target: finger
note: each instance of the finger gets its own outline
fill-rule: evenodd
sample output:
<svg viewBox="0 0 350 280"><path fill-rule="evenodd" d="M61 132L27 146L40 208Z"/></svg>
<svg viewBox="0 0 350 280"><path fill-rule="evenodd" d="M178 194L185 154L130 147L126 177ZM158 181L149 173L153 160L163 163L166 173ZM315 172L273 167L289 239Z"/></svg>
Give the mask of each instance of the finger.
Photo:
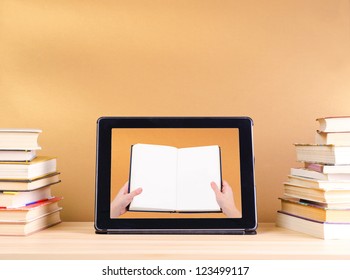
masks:
<svg viewBox="0 0 350 280"><path fill-rule="evenodd" d="M125 207L130 204L134 197L138 195L143 191L141 190L143 189L139 188L135 190L130 193L124 195L122 202L122 207Z"/></svg>
<svg viewBox="0 0 350 280"><path fill-rule="evenodd" d="M138 195L142 192L142 188L138 188L128 194L127 195L127 200L131 202L131 201L134 197Z"/></svg>
<svg viewBox="0 0 350 280"><path fill-rule="evenodd" d="M216 196L218 196L222 193L221 192L219 188L215 182L211 182L211 187L213 190Z"/></svg>

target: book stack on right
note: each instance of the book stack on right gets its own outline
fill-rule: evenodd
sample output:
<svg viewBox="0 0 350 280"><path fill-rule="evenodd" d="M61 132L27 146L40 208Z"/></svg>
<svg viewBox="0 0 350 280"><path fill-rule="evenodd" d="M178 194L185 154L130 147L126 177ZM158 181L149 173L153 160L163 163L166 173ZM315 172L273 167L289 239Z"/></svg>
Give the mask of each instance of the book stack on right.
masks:
<svg viewBox="0 0 350 280"><path fill-rule="evenodd" d="M325 239L350 239L350 116L343 117L332 117L318 118L319 128L316 132L315 143L309 144L295 144L297 157L297 161L303 162L303 168L292 168L287 180L284 184L284 195L281 199L281 209L277 214L276 225L282 227L301 232L317 237Z"/></svg>

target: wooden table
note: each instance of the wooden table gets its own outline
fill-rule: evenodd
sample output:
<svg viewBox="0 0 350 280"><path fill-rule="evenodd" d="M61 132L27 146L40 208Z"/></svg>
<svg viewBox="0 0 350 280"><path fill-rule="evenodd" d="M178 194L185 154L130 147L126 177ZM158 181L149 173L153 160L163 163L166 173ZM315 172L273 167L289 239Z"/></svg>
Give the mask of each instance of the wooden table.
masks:
<svg viewBox="0 0 350 280"><path fill-rule="evenodd" d="M56 259L61 260L78 259L82 260L93 259L122 259L126 260L139 259L176 259L180 260L191 259L203 260L208 259L234 259L247 260L276 259L341 259L346 260L350 259L350 240L322 240L300 233L276 227L272 224L259 224L257 235L246 236L200 235L102 235L94 234L93 222L63 222L63 223L26 237L0 236L0 259Z"/></svg>

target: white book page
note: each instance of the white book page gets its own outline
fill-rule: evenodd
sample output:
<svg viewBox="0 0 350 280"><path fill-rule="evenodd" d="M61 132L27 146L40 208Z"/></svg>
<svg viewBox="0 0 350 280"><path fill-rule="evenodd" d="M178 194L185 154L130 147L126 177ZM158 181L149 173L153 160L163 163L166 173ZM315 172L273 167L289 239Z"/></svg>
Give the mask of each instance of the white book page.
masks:
<svg viewBox="0 0 350 280"><path fill-rule="evenodd" d="M142 193L134 198L130 206L129 210L150 211L174 211L176 204L176 177L177 155L177 148L168 146L141 144L135 144L132 149L131 173L130 184L130 192L140 187L142 188Z"/></svg>
<svg viewBox="0 0 350 280"><path fill-rule="evenodd" d="M178 163L177 210L180 211L197 212L216 211L220 211L220 208L216 200L214 192L211 188L210 184L213 180L218 186L221 186L221 175L220 152L218 146L202 146L204 147L183 148L178 150Z"/></svg>

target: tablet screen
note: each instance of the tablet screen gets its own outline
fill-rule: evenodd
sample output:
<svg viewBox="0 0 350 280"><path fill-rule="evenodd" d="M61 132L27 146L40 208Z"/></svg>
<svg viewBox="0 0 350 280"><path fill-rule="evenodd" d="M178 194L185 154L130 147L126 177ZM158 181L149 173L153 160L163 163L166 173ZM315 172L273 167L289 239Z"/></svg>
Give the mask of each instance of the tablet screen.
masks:
<svg viewBox="0 0 350 280"><path fill-rule="evenodd" d="M239 138L239 128L112 128L111 135L111 151L110 218L145 218L168 218L241 218L242 214ZM131 200L130 194L135 195Z"/></svg>
<svg viewBox="0 0 350 280"><path fill-rule="evenodd" d="M95 214L95 227L97 233L147 233L253 234L257 226L254 171L253 132L253 121L248 117L101 117L97 122L96 187Z"/></svg>

